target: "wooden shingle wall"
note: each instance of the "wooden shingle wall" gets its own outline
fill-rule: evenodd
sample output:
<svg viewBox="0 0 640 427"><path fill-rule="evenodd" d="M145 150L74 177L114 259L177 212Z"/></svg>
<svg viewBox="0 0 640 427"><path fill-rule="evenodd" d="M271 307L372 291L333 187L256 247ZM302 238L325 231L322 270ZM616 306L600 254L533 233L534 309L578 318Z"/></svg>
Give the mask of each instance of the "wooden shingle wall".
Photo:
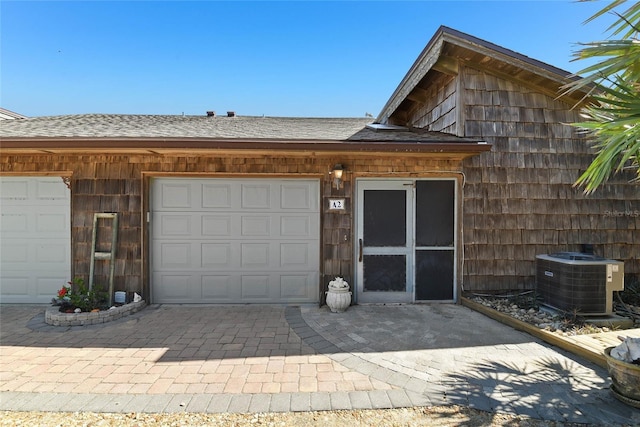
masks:
<svg viewBox="0 0 640 427"><path fill-rule="evenodd" d="M422 91L425 102L424 106L418 109L412 118L411 123L412 127L425 128L431 131L437 131L456 134L457 119L456 90L456 79L452 76L442 74L432 82L430 86Z"/></svg>
<svg viewBox="0 0 640 427"><path fill-rule="evenodd" d="M434 109L445 99L454 98L461 109L459 116L462 135L493 143L492 151L464 160L463 167L466 178L463 206L464 272L464 289L474 291L529 289L535 287L535 255L562 251L581 251L583 244L592 244L595 254L608 258L624 260L626 274L640 275L640 185L627 182L634 176L630 173L617 176L593 195L587 196L572 185L593 159L593 154L586 141L570 123L580 121L579 112L549 93L539 92L527 86L495 76L489 72L465 66L455 79L463 79L456 84L443 78L439 81L444 86L429 89L432 98L413 111L408 120L409 125L436 128L441 120L433 111L446 113L448 109ZM462 92L443 98L440 94L448 93L454 87L463 88Z"/></svg>
<svg viewBox="0 0 640 427"><path fill-rule="evenodd" d="M451 176L451 172L461 171L460 161L437 160L418 155L389 154L385 155L314 155L307 153L289 154L257 153L207 152L190 155L178 154L72 154L48 154L0 155L0 174L27 175L47 174L55 175L56 171L71 171L72 217L72 275L88 280L93 218L95 212L115 212L119 214L119 236L116 258L115 289L141 293L144 297L148 291L148 280L144 271L145 263L143 224L144 177L186 174L205 177L253 177L260 176L289 177L316 177L321 180L321 221L322 227L319 301L323 302L328 281L340 275L353 284L353 195L356 177L404 177ZM341 162L346 168L343 185L339 190L332 186L331 166ZM96 284L107 284L106 262L98 261L96 265ZM345 211L329 211L329 198L344 198L346 203ZM110 241L110 227L100 228L100 242Z"/></svg>
<svg viewBox="0 0 640 427"><path fill-rule="evenodd" d="M579 112L551 95L539 93L525 86L496 77L487 72L466 68L463 74L464 134L468 137L478 137L494 144L493 151L465 161L464 169L467 179L464 204L465 284L466 290L529 289L535 285L535 255L563 251L581 251L583 244L592 244L596 255L625 261L625 273L640 274L640 186L627 183L632 174L616 177L593 195L585 196L581 190L573 187L573 183L591 162L593 155L586 141L570 123L579 121Z"/></svg>

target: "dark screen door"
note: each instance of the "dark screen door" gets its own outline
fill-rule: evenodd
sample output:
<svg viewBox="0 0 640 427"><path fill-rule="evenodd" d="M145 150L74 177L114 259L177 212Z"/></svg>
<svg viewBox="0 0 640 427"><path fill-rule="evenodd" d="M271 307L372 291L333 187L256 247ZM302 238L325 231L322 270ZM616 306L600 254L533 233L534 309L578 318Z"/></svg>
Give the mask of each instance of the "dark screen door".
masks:
<svg viewBox="0 0 640 427"><path fill-rule="evenodd" d="M416 182L415 267L415 300L454 300L455 242L455 180L425 180Z"/></svg>
<svg viewBox="0 0 640 427"><path fill-rule="evenodd" d="M413 297L413 275L411 270L413 253L413 222L412 183L408 181L364 181L358 184L359 203L358 218L358 301L363 303L372 302L410 302Z"/></svg>

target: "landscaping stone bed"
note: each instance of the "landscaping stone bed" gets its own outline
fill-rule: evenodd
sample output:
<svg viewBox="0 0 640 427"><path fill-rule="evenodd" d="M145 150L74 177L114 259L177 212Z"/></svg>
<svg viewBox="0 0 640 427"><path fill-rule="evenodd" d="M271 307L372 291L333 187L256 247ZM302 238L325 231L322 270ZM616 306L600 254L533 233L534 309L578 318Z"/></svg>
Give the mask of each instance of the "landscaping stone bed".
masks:
<svg viewBox="0 0 640 427"><path fill-rule="evenodd" d="M114 307L110 309L96 312L66 313L59 312L59 306L50 306L45 312L45 322L50 325L67 327L70 326L81 326L106 323L129 315L139 311L146 306L146 302L144 301L134 302Z"/></svg>
<svg viewBox="0 0 640 427"><path fill-rule="evenodd" d="M537 304L534 293L524 293L515 295L468 295L469 299L482 305L542 329L557 333L563 336L568 336L612 331L616 329L585 322L585 318L572 313L561 313L544 307ZM640 328L640 307L632 306L626 307L639 315L631 316L634 321L633 328Z"/></svg>

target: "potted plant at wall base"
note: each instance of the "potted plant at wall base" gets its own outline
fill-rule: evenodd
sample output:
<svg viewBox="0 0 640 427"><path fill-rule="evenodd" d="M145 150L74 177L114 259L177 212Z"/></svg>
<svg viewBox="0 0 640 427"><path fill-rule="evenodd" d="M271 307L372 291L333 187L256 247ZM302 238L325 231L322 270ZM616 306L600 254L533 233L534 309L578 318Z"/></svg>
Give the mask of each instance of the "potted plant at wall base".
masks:
<svg viewBox="0 0 640 427"><path fill-rule="evenodd" d="M615 397L627 404L640 409L640 338L620 338L623 342L619 346L606 348L604 352L607 363L608 371L612 380L611 390Z"/></svg>
<svg viewBox="0 0 640 427"><path fill-rule="evenodd" d="M348 308L351 303L351 298L352 292L349 291L349 285L342 277L336 277L335 279L329 282L328 289L326 296L326 303L331 312L338 313L343 312Z"/></svg>

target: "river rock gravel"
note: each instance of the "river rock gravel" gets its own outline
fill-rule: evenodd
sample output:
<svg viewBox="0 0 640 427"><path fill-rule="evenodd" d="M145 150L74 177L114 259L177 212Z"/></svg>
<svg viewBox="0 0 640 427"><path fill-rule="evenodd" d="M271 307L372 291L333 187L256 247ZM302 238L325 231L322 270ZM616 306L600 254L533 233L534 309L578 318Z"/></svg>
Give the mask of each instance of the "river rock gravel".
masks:
<svg viewBox="0 0 640 427"><path fill-rule="evenodd" d="M531 298L524 297L514 298L503 298L496 296L476 296L470 296L471 300L484 306L500 312L516 319L533 325L540 329L556 333L562 336L568 336L586 334L590 334L610 331L611 329L605 326L600 326L586 322L580 316L569 313L562 313L534 304ZM634 328L640 327L640 317L634 316ZM630 306L634 313L640 313L640 307Z"/></svg>

